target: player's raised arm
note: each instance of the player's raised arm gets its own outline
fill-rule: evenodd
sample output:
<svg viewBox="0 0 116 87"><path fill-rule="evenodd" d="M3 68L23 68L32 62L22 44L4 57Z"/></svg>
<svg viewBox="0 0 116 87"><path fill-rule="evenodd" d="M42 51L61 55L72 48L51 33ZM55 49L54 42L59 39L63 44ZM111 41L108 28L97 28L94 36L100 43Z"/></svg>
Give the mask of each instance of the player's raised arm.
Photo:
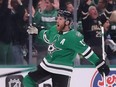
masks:
<svg viewBox="0 0 116 87"><path fill-rule="evenodd" d="M107 65L105 61L99 58L98 57L91 48L91 47L86 44L83 39L83 36L77 32L76 35L77 35L77 39L75 40L76 44L75 47L75 51L76 49L78 53L82 54L84 58L85 58L93 64L95 65L99 72L99 73L103 75L104 72L106 76L108 75L110 70L108 65Z"/></svg>

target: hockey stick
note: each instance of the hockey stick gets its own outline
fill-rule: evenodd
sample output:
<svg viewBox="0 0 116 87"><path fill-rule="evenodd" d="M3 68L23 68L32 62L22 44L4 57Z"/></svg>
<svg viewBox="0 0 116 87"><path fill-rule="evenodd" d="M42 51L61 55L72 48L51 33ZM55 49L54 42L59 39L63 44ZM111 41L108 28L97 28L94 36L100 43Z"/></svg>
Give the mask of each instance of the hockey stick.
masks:
<svg viewBox="0 0 116 87"><path fill-rule="evenodd" d="M34 68L30 68L28 69L22 70L11 72L3 74L0 75L0 78L7 76L14 75L12 74L17 74L26 72L36 69Z"/></svg>
<svg viewBox="0 0 116 87"><path fill-rule="evenodd" d="M105 46L104 43L105 45L104 40L104 29L105 28L101 27L102 35L102 55L104 62L105 60ZM104 72L103 75L104 87L106 87L106 77Z"/></svg>

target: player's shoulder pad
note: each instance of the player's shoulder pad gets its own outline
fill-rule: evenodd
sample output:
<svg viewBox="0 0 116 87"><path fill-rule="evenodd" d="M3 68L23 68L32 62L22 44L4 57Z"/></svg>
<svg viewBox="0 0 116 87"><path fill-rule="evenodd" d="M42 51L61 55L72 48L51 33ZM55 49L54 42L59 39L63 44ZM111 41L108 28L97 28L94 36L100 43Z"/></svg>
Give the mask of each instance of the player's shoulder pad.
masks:
<svg viewBox="0 0 116 87"><path fill-rule="evenodd" d="M57 26L55 25L53 26L49 29L47 29L51 32L59 32L57 30Z"/></svg>
<svg viewBox="0 0 116 87"><path fill-rule="evenodd" d="M57 29L57 26L55 25L51 27L50 30Z"/></svg>
<svg viewBox="0 0 116 87"><path fill-rule="evenodd" d="M78 30L76 33L77 38L78 37L83 37L83 36Z"/></svg>
<svg viewBox="0 0 116 87"><path fill-rule="evenodd" d="M71 31L75 34L73 34L74 36L79 38L83 38L83 36L79 31L73 30Z"/></svg>
<svg viewBox="0 0 116 87"><path fill-rule="evenodd" d="M73 39L83 39L84 37L83 36L79 31L75 30L71 30L70 35L72 39L73 36ZM70 37L69 36L69 38L70 38Z"/></svg>

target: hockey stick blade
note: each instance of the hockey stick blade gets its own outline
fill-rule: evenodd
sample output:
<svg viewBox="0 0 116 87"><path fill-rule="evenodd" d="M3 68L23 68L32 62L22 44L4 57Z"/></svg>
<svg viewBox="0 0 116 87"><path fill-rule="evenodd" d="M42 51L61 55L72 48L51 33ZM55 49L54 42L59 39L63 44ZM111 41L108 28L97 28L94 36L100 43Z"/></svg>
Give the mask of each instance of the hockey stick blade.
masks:
<svg viewBox="0 0 116 87"><path fill-rule="evenodd" d="M36 68L31 68L29 69L28 69L16 71L3 74L0 75L0 78L7 76L14 75L12 74L17 74L30 71L35 69Z"/></svg>

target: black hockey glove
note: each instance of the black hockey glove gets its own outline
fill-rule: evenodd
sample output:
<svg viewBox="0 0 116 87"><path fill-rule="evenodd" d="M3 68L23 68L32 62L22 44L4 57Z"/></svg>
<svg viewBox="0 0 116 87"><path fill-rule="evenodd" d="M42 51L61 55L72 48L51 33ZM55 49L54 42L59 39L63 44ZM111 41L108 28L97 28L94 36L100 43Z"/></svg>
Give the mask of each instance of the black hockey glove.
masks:
<svg viewBox="0 0 116 87"><path fill-rule="evenodd" d="M110 71L109 66L104 62L106 61L99 61L101 62L97 63L97 68L100 74L103 76L103 74L104 72L106 77L108 75Z"/></svg>

